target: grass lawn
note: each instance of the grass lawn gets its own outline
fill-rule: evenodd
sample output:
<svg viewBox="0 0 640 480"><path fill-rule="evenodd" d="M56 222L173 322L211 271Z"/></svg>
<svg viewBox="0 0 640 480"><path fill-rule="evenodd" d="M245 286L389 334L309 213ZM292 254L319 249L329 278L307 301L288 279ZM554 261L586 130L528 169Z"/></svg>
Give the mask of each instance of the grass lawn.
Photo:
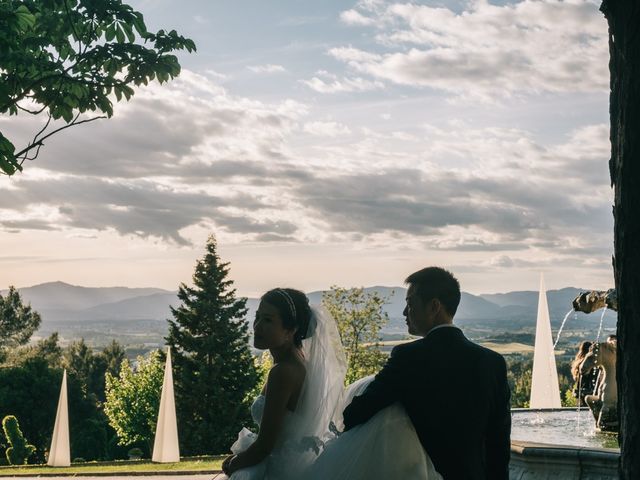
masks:
<svg viewBox="0 0 640 480"><path fill-rule="evenodd" d="M534 349L533 346L520 343L516 342L507 343L481 342L480 344L485 347L504 355L506 354L523 353L533 353Z"/></svg>
<svg viewBox="0 0 640 480"><path fill-rule="evenodd" d="M56 474L60 475L73 474L88 475L96 473L106 473L121 474L129 472L167 472L178 471L209 472L220 471L222 462L225 456L214 456L208 457L186 458L178 463L153 463L145 460L135 461L124 461L74 463L69 467L50 467L46 465L4 466L0 468L0 476L32 476L42 474Z"/></svg>

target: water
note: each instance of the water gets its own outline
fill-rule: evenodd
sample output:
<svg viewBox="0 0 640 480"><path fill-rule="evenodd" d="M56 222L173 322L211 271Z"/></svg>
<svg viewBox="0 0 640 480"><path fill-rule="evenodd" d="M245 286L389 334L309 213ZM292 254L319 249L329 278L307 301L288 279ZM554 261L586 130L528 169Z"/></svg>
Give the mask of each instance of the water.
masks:
<svg viewBox="0 0 640 480"><path fill-rule="evenodd" d="M598 331L596 338L595 343L599 343L600 339L602 333L604 317L607 311L607 306L605 306L602 310L602 314L601 314L599 326Z"/></svg>
<svg viewBox="0 0 640 480"><path fill-rule="evenodd" d="M518 410L512 412L512 428L511 439L530 442L590 448L610 448L619 450L616 436L611 434L597 433L595 429L595 422L591 413L588 409L577 410L573 409L560 410L538 411Z"/></svg>
<svg viewBox="0 0 640 480"><path fill-rule="evenodd" d="M569 317L574 311L573 307L572 309L568 311L564 318L558 331L557 337L554 343L553 347L554 351L559 341L561 334L566 323Z"/></svg>
<svg viewBox="0 0 640 480"><path fill-rule="evenodd" d="M582 383L582 375L580 372L578 375L578 391L577 396L578 394L577 403L578 403L577 410L577 430L580 431L581 410L582 406L581 407L582 401L581 397L582 391L581 385Z"/></svg>

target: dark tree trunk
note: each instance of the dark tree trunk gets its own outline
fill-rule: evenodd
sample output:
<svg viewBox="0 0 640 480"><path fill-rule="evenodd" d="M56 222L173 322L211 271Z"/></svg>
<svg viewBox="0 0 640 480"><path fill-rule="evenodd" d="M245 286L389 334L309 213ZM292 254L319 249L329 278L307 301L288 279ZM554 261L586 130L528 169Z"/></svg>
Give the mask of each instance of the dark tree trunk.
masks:
<svg viewBox="0 0 640 480"><path fill-rule="evenodd" d="M615 245L614 265L615 281L618 297L618 355L617 376L619 393L620 432L621 458L620 473L623 480L640 480L640 218L640 0L604 0L601 8L607 19L609 26L610 65L611 81L610 108L612 154L610 164L611 178L615 191L614 217L615 221L614 241Z"/></svg>

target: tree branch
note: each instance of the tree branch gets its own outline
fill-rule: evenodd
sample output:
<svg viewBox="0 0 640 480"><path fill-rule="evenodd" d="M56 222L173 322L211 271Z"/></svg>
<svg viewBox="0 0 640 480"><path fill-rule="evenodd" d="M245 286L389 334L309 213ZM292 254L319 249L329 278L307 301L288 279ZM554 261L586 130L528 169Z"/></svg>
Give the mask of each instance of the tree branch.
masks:
<svg viewBox="0 0 640 480"><path fill-rule="evenodd" d="M106 116L100 116L80 121L77 121L81 113L78 113L72 122L61 127L51 132L34 143L33 143L26 147L15 155L16 158L23 156L25 157L19 162L21 166L27 158L25 154L34 148L38 146L42 146L44 141L45 140L56 133L75 125L78 125L95 121L95 120L107 118Z"/></svg>
<svg viewBox="0 0 640 480"><path fill-rule="evenodd" d="M41 108L40 110L34 111L28 109L20 106L21 105L16 104L16 106L18 109L30 114L35 115L37 115L43 112L47 107L46 105Z"/></svg>
<svg viewBox="0 0 640 480"><path fill-rule="evenodd" d="M50 114L48 114L48 119L44 126L34 137L32 144L36 142L37 141L39 136L47 129L52 119L52 115Z"/></svg>

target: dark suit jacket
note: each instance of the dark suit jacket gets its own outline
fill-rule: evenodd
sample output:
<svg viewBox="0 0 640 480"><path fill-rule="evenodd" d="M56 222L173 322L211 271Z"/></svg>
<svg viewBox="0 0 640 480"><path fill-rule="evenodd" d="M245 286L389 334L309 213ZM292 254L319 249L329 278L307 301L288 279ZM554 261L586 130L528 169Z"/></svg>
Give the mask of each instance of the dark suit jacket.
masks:
<svg viewBox="0 0 640 480"><path fill-rule="evenodd" d="M510 392L506 375L506 365L502 356L468 340L459 328L443 327L435 330L422 339L395 347L387 363L361 395L354 398L344 412L345 429L349 429L368 420L379 411L397 401L404 406L426 451L430 456L436 469L447 480L503 480L509 477L508 466L510 455Z"/></svg>

